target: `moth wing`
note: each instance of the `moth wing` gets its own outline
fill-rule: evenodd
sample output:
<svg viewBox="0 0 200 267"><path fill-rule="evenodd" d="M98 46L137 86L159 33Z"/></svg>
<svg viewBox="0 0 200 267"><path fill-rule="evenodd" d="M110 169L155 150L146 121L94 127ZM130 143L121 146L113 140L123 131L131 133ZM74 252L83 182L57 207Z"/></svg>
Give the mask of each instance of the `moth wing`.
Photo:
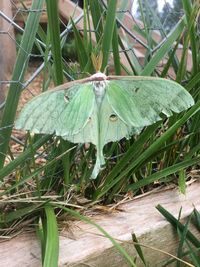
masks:
<svg viewBox="0 0 200 267"><path fill-rule="evenodd" d="M64 90L62 91L49 91L41 94L37 96L27 103L20 113L15 123L15 128L18 129L30 130L32 132L37 133L52 134L56 131L57 127L57 122L59 115L66 105L64 100L65 92Z"/></svg>
<svg viewBox="0 0 200 267"><path fill-rule="evenodd" d="M80 98L84 98L85 91L89 91L89 86L86 86L78 84L80 85L75 85L66 90L67 89L59 90L54 90L43 93L38 96L34 98L28 103L25 106L22 110L15 124L15 129L24 129L36 133L51 134L55 133L59 136L65 135L70 133L73 134L82 128L85 124L92 111L94 99L93 92L90 93L87 100L88 104L86 108L85 101L83 101L83 105L80 104ZM80 105L76 110L77 105L76 104L77 98ZM82 116L78 117L80 113Z"/></svg>
<svg viewBox="0 0 200 267"><path fill-rule="evenodd" d="M99 144L98 143L98 122L97 107L95 104L91 115L92 116L89 116L84 127L77 133L73 134L63 135L63 139L67 140L73 143L91 143L95 145Z"/></svg>
<svg viewBox="0 0 200 267"><path fill-rule="evenodd" d="M118 115L115 111L112 105L110 105L109 100L107 92L106 95L103 100L100 111L100 135L101 145L103 146L108 143L118 141L125 137L127 139L132 135L137 133L137 134L141 131L141 127L132 127L132 125L125 122Z"/></svg>
<svg viewBox="0 0 200 267"><path fill-rule="evenodd" d="M125 137L127 138L134 133L139 133L142 128L134 128L131 126L126 124L118 117L114 115L115 113L110 104L108 100L107 96L105 96L101 104L100 110L98 110L98 106L96 104L91 115L88 119L86 125L76 134L63 136L63 138L70 141L74 143L85 143L89 142L95 145L97 150L96 157L96 162L92 173L91 178L95 179L100 171L101 171L103 166L104 166L105 162L103 154L103 148L107 143L116 141L120 140Z"/></svg>
<svg viewBox="0 0 200 267"><path fill-rule="evenodd" d="M80 90L76 93L71 102L69 97L69 102L65 109L62 110L60 115L58 119L58 123L59 127L56 131L56 135L61 136L72 136L80 132L82 128L84 128L92 114L94 108L95 100L95 96L93 91L93 87L92 83L86 83L82 85L81 86Z"/></svg>
<svg viewBox="0 0 200 267"><path fill-rule="evenodd" d="M146 77L136 77L126 78L126 77L119 80L111 80L108 84L108 89L109 101L114 109L124 121L134 126L138 126L143 127L152 124L161 119L160 114L162 113L169 117L175 112L177 113L187 109L193 105L194 101L191 95L180 85L172 81L160 78ZM123 102L126 108L122 108L121 100L119 100L119 97L124 98ZM137 121L133 120L136 116Z"/></svg>
<svg viewBox="0 0 200 267"><path fill-rule="evenodd" d="M95 104L91 115L88 119L84 127L77 133L72 135L70 134L63 136L63 139L65 139L71 142L76 143L91 143L95 145L97 150L96 157L96 162L92 173L91 176L92 179L95 179L100 171L101 171L102 167L105 163L105 161L103 155L103 147L100 146L99 131L99 123L98 108Z"/></svg>
<svg viewBox="0 0 200 267"><path fill-rule="evenodd" d="M140 109L138 109L137 104L132 96L130 92L123 87L124 84L120 84L122 83L118 81L109 81L107 85L107 93L108 101L113 109L115 114L126 124L130 126L138 128L148 124L148 123L145 117L143 117Z"/></svg>

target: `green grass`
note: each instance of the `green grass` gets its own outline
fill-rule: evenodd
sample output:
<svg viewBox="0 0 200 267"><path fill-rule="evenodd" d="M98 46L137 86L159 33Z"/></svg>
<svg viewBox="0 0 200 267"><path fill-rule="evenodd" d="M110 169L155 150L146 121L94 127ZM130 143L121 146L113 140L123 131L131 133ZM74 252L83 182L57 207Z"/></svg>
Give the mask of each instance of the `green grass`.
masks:
<svg viewBox="0 0 200 267"><path fill-rule="evenodd" d="M42 221L41 226L38 230L43 249L43 260L44 266L50 266L48 262L52 262L52 266L57 266L58 250L58 233L56 219L56 206L67 212L75 212L62 207L50 204L52 194L57 196L55 202L65 201L69 192L73 191L93 201L97 199L103 203L112 203L117 195L123 195L130 191L135 195L152 190L155 186L154 182L168 183L169 179L174 183L180 186L180 190L184 193L187 171L192 168L196 169L200 161L200 142L199 138L200 128L200 115L199 110L200 106L199 87L200 82L199 67L199 41L198 28L196 21L199 8L198 1L192 5L190 0L183 1L184 14L173 30L166 35L159 19L150 7L145 10L153 17L163 39L161 43L157 43L153 38L151 27L151 20L147 20L143 17L144 31L134 26L133 33L145 40L144 52L145 58L142 64L133 53L129 53L126 49L131 44L126 34L119 34L119 28L124 15L116 12L116 1L110 1L107 7L100 1L85 0L84 17L84 31L79 31L73 18L69 21L68 25L73 31L78 61L75 67L64 60L62 53L64 42L68 41L67 36L60 38L60 29L56 1L46 1L49 24L47 33L42 32L39 23L40 12L34 12L30 13L23 36L12 78L16 83L11 83L6 102L0 128L0 190L1 203L7 196L11 200L15 197L22 197L27 203L22 204L17 202L11 205L11 209L4 210L0 220L1 229L7 228L18 221L32 218L37 222ZM196 103L192 108L184 112L145 128L139 136L134 136L130 139L106 145L104 152L106 159L106 167L94 182L89 179L94 164L95 156L94 146L75 145L56 137L37 135L33 137L27 134L23 151L16 159L10 150L11 134L21 93L25 73L28 63L27 54L30 54L34 43L38 46L41 54L44 58L44 74L43 89L45 90L51 80L56 86L68 79L77 79L85 77L95 72L91 59L92 53L98 55L101 50L103 57L102 72L104 69L108 75L112 72L110 64L112 60L114 74L119 75L122 71L129 75L149 75L169 78L170 73L174 73L173 79L184 86L193 96ZM131 258L119 245L115 244L117 249L127 258L130 266L134 266ZM189 51L188 47L191 47L192 69L188 70L186 61ZM92 35L89 15L91 16L95 30L96 45L92 41ZM34 1L32 9L41 9L44 1ZM128 63L124 65L120 62L121 50L123 50ZM183 46L181 58L177 58L176 52L181 42ZM166 63L162 71L158 71L158 66L165 57ZM40 166L35 162L38 157L45 158L45 163ZM5 158L9 154L12 160L5 166ZM78 213L74 213L73 215L90 223ZM31 196L35 198L35 203L27 201ZM55 262L51 261L52 251L56 254L54 256ZM36 37L42 40L43 46L37 41ZM106 236L114 243L113 239L104 232ZM47 59L50 51L51 59ZM121 8L125 8L123 2ZM39 200L43 202L38 205Z"/></svg>
<svg viewBox="0 0 200 267"><path fill-rule="evenodd" d="M200 266L199 252L200 248L200 241L190 230L190 225L193 225L198 231L200 228L200 223L199 225L200 216L199 212L198 212L195 207L193 211L188 217L185 223L180 222L180 218L177 219L160 205L156 207L161 214L167 219L177 232L179 239L179 243L177 251L177 257L180 259L184 259L187 255L187 259L191 261L189 262L195 265L193 266ZM174 260L174 259L169 261L163 266L170 266ZM177 261L176 267L182 267L181 263ZM181 215L181 209L180 214L179 218Z"/></svg>

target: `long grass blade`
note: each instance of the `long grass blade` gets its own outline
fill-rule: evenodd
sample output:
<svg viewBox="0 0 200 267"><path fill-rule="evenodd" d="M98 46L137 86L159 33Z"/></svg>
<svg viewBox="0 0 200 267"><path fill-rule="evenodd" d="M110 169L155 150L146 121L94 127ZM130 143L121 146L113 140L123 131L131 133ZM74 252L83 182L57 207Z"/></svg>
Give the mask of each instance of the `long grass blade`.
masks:
<svg viewBox="0 0 200 267"><path fill-rule="evenodd" d="M184 225L181 223L171 214L163 207L161 205L157 205L156 207L161 214L170 222L172 226L173 226L176 230L178 226L178 228L181 232L184 231ZM188 230L186 234L187 239L192 243L195 247L200 248L200 240L198 240L196 236L195 236Z"/></svg>
<svg viewBox="0 0 200 267"><path fill-rule="evenodd" d="M195 75L198 71L198 64L197 60L198 56L196 42L195 25L195 23L192 23L191 25L191 21L194 22L194 20L196 17L196 15L194 19L193 14L195 10L195 13L198 12L199 6L199 2L198 4L196 0L196 4L192 5L192 2L189 0L184 0L183 2L182 0L183 7L186 15L186 19L189 30L190 40L192 54L193 68L193 73L195 73Z"/></svg>
<svg viewBox="0 0 200 267"><path fill-rule="evenodd" d="M47 135L42 137L37 141L33 144L32 143L32 147L27 148L23 153L0 170L0 180L3 180L4 177L8 175L13 171L21 164L23 164L26 160L28 158L33 154L31 153L35 153L39 147L40 148L43 145L49 140L50 136Z"/></svg>
<svg viewBox="0 0 200 267"><path fill-rule="evenodd" d="M32 48L35 41L35 38L37 31L44 0L34 1L32 3L31 10L37 10L37 12L31 12L29 13L25 29L20 46L15 66L13 71L12 80L17 82L11 83L6 102L4 110L0 127L0 168L2 168L4 164L5 157L8 150L9 143L14 121L19 100L20 96L25 73Z"/></svg>
<svg viewBox="0 0 200 267"><path fill-rule="evenodd" d="M137 267L132 258L120 244L113 238L99 225L87 217L82 215L76 211L69 209L63 206L58 206L56 205L57 208L59 208L68 213L72 216L91 225L92 225L96 228L107 238L111 241L114 246L126 260L128 262L129 266L133 267Z"/></svg>
<svg viewBox="0 0 200 267"><path fill-rule="evenodd" d="M99 1L89 0L89 2L91 13L94 29L95 29L95 33L97 44L100 42L103 30L103 22L102 24L103 19L102 8Z"/></svg>
<svg viewBox="0 0 200 267"><path fill-rule="evenodd" d="M71 21L72 25L75 39L75 43L77 51L79 62L82 72L84 70L89 60L86 48L85 47L82 39L80 34L77 29L72 19Z"/></svg>
<svg viewBox="0 0 200 267"><path fill-rule="evenodd" d="M165 41L162 46L158 49L156 53L149 62L144 68L140 75L147 76L152 74L152 73L155 69L157 65L163 58L166 54L168 52L171 50L173 44L179 37L182 33L185 25L185 17L183 17L176 26L174 30L168 35Z"/></svg>
<svg viewBox="0 0 200 267"><path fill-rule="evenodd" d="M134 246L141 260L144 264L145 267L146 265L145 256L144 255L140 245L137 243L139 243L135 234L133 232L132 235L132 239L134 243Z"/></svg>
<svg viewBox="0 0 200 267"><path fill-rule="evenodd" d="M58 9L58 2L56 1L46 0L47 11L48 19L48 24L50 36L51 45L52 55L54 60L55 80L55 84L58 85L62 84L63 82L63 77L62 60L61 53L60 34L59 16Z"/></svg>
<svg viewBox="0 0 200 267"><path fill-rule="evenodd" d="M109 2L108 0L108 5L107 9L106 20L104 28L102 44L103 59L101 71L103 72L105 69L108 63L108 59L109 57L110 51L113 35L113 33L116 21L115 20L115 16L117 4L117 1L114 1L110 0Z"/></svg>
<svg viewBox="0 0 200 267"><path fill-rule="evenodd" d="M135 190L145 186L159 180L175 173L182 170L199 163L200 161L200 157L196 157L198 158L182 161L184 162L181 162L166 168L147 177L146 178L136 182L134 184L127 186L127 190Z"/></svg>
<svg viewBox="0 0 200 267"><path fill-rule="evenodd" d="M59 237L57 223L56 216L54 212L54 209L49 205L45 207L45 209L46 219L44 223L46 228L45 235L46 233L45 240L45 251L44 258L43 267L58 267L59 247Z"/></svg>

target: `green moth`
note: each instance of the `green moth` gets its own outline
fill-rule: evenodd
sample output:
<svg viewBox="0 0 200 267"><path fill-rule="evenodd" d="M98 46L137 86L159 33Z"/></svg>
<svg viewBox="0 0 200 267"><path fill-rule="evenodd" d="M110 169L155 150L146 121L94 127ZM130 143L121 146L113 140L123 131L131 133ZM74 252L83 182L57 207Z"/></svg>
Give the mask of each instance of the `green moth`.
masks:
<svg viewBox="0 0 200 267"><path fill-rule="evenodd" d="M127 76L107 76L100 71L88 78L61 85L34 98L27 104L21 112L14 126L18 129L24 129L35 133L48 134L54 134L74 143L93 143L96 147L96 163L93 170L91 178L96 178L98 174L105 164L105 160L103 154L104 145L110 142L118 141L123 138L128 138L132 135L140 132L144 127L152 124L161 119L161 113L165 114L168 118L174 112L178 113L188 108L194 104L192 96L180 85L172 81L160 78L151 77Z"/></svg>

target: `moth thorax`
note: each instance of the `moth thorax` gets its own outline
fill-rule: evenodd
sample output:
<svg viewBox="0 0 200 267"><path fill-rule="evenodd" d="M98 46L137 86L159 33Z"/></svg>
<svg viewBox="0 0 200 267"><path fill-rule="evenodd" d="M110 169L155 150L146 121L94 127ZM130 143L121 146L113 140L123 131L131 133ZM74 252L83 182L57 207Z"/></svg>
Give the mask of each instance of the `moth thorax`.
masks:
<svg viewBox="0 0 200 267"><path fill-rule="evenodd" d="M101 103L104 96L105 95L106 81L93 81L93 88L96 98L97 102L100 103Z"/></svg>

